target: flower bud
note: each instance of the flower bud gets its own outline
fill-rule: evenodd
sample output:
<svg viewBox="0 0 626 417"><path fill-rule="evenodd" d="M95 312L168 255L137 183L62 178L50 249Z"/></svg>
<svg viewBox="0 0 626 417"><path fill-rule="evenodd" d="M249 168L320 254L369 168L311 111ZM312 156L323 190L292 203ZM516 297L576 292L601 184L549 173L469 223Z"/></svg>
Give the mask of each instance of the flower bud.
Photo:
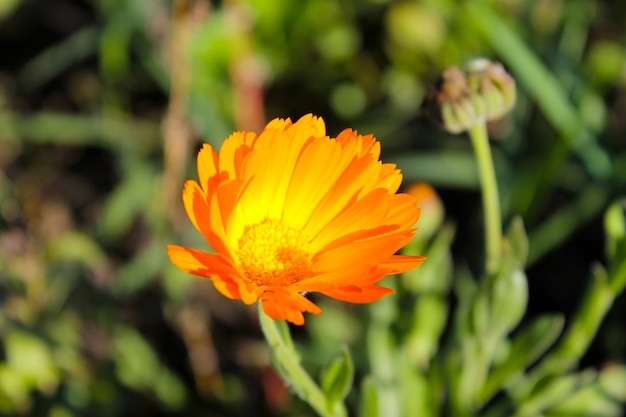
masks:
<svg viewBox="0 0 626 417"><path fill-rule="evenodd" d="M485 117L487 121L492 121L498 119L511 110L516 100L516 90L515 81L510 74L508 74L500 63L494 63L484 58L480 58L469 62L466 67L468 75L468 83L472 91L477 93L484 101L486 109Z"/></svg>
<svg viewBox="0 0 626 417"><path fill-rule="evenodd" d="M420 233L419 238L425 241L434 235L443 223L445 215L443 204L435 190L430 184L419 182L410 185L406 192L415 198L420 209Z"/></svg>
<svg viewBox="0 0 626 417"><path fill-rule="evenodd" d="M453 133L460 133L475 123L476 116L469 96L471 92L469 88L465 75L458 67L450 67L443 71L440 77L434 85L428 91L422 106L422 111L425 116L429 117L441 125L447 130Z"/></svg>
<svg viewBox="0 0 626 417"><path fill-rule="evenodd" d="M515 101L516 92L514 79L506 72L501 64L491 62L482 58L471 61L466 68L467 73L463 73L458 67L451 67L445 70L437 81L427 92L422 108L422 113L444 127L448 131L452 133L460 133L479 123L486 123L500 118L511 109Z"/></svg>

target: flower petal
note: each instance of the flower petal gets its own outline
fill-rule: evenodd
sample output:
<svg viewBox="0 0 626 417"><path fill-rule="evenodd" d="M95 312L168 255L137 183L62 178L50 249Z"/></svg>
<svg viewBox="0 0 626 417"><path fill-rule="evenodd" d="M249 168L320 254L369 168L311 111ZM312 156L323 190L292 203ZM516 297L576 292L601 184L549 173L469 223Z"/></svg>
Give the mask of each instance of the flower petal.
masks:
<svg viewBox="0 0 626 417"><path fill-rule="evenodd" d="M295 123L285 129L285 131L289 133L290 137L295 138L303 138L305 139L322 137L326 136L326 131L325 124L322 118L314 116L310 113L303 116Z"/></svg>
<svg viewBox="0 0 626 417"><path fill-rule="evenodd" d="M359 159L353 159L337 179L328 192L320 201L311 213L310 217L305 227L306 231L309 235L314 236L322 229L336 216L350 204L357 200L358 195L371 178L376 178L379 168L373 160L366 156Z"/></svg>
<svg viewBox="0 0 626 417"><path fill-rule="evenodd" d="M220 255L207 253L192 249L175 245L167 245L168 255L170 259L177 267L186 272L194 275L211 279L218 291L227 297L233 299L237 299L241 298L239 292L237 281L238 272L225 258Z"/></svg>
<svg viewBox="0 0 626 417"><path fill-rule="evenodd" d="M267 291L263 294L261 299L264 312L273 319L278 320L286 320L294 324L299 325L304 324L304 319L303 312L309 312L315 314L321 314L322 310L308 299L296 292L291 292L284 290L276 290L274 291Z"/></svg>
<svg viewBox="0 0 626 417"><path fill-rule="evenodd" d="M358 303L368 303L376 301L387 295L395 292L393 289L374 285L364 286L356 286L347 286L337 287L327 290L322 291L322 293L330 297L347 302Z"/></svg>
<svg viewBox="0 0 626 417"><path fill-rule="evenodd" d="M199 183L205 193L208 193L209 188L208 184L210 179L219 173L219 157L212 146L208 144L204 144L197 157L197 167Z"/></svg>
<svg viewBox="0 0 626 417"><path fill-rule="evenodd" d="M242 206L246 208L246 216L252 224L266 218L280 218L283 213L287 191L292 177L292 173L299 159L303 149L307 146L310 140L303 137L290 138L284 131L272 130L267 130L259 136L254 150L244 162L242 169L242 177L251 179L246 194L242 199Z"/></svg>
<svg viewBox="0 0 626 417"><path fill-rule="evenodd" d="M391 256L413 235L413 231L402 231L392 234L384 235L369 239L350 242L346 244L317 254L313 259L314 267L316 271L323 272L333 271L351 267L353 265L374 265L383 260L387 259ZM355 277L356 281L361 278Z"/></svg>
<svg viewBox="0 0 626 417"><path fill-rule="evenodd" d="M187 180L184 185L182 196L184 208L191 222L198 231L205 236L210 229L210 225L206 221L206 220L202 214L208 212L208 206L206 200L206 195L196 181L192 180Z"/></svg>
<svg viewBox="0 0 626 417"><path fill-rule="evenodd" d="M397 274L405 272L419 266L426 260L425 256L396 255L395 255L385 261L379 262L379 268L384 269L386 275Z"/></svg>
<svg viewBox="0 0 626 417"><path fill-rule="evenodd" d="M256 133L248 132L233 132L223 143L220 149L219 156L219 169L220 173L224 172L228 174L226 179L240 178L240 167L244 159L252 150L253 145L257 137Z"/></svg>
<svg viewBox="0 0 626 417"><path fill-rule="evenodd" d="M312 243L316 249L324 248L329 242L332 242L355 233L377 228L387 225L386 216L389 211L388 195L385 190L379 189L373 191L360 200L349 205L334 217L329 222L316 236L312 237ZM391 230L399 228L396 226L391 226Z"/></svg>
<svg viewBox="0 0 626 417"><path fill-rule="evenodd" d="M341 148L339 144L326 138L316 138L302 152L297 164L294 169L286 196L282 217L286 222L294 227L301 228L309 221L311 214L315 208L329 191L350 162L341 152ZM323 160L323 165L319 162Z"/></svg>

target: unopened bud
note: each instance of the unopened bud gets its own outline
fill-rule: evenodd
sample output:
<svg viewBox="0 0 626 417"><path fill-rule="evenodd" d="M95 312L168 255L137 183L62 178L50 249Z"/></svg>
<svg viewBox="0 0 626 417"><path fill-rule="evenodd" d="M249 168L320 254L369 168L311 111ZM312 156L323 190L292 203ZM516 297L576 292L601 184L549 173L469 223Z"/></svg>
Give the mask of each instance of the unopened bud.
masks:
<svg viewBox="0 0 626 417"><path fill-rule="evenodd" d="M511 75L506 72L503 66L499 63L494 63L484 58L480 58L469 62L466 67L468 75L468 83L472 91L478 94L485 101L486 111L485 116L487 121L492 121L498 119L511 110L516 100L516 90L515 81Z"/></svg>
<svg viewBox="0 0 626 417"><path fill-rule="evenodd" d="M465 74L458 67L451 67L443 71L438 81L429 89L422 106L422 110L423 114L440 124L447 130L453 133L460 133L475 123L476 115L469 97L471 93Z"/></svg>
<svg viewBox="0 0 626 417"><path fill-rule="evenodd" d="M504 69L500 63L493 63L485 59L478 59L470 62L467 66L467 75L455 66L444 70L437 82L429 89L422 106L422 113L441 125L448 131L452 133L459 133L468 129L478 123L486 123L500 118L511 109L515 101L515 81Z"/></svg>
<svg viewBox="0 0 626 417"><path fill-rule="evenodd" d="M415 237L423 240L427 240L435 234L442 224L445 216L443 204L433 187L429 184L421 182L422 183L414 183L410 185L406 192L417 199L417 203L421 210L419 223L418 223L420 232Z"/></svg>

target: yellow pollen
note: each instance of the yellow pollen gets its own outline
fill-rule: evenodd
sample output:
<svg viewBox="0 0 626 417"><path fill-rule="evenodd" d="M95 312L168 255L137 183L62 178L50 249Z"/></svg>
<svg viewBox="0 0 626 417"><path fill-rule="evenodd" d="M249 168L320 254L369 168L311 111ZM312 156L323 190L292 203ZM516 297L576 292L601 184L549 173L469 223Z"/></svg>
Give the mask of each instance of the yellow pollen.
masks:
<svg viewBox="0 0 626 417"><path fill-rule="evenodd" d="M309 249L309 245L302 232L284 223L280 220L266 219L258 223L247 227L238 241L238 249L237 254L241 265L247 278L253 283L259 286L278 287L294 283L312 275L311 260L312 256Z"/></svg>

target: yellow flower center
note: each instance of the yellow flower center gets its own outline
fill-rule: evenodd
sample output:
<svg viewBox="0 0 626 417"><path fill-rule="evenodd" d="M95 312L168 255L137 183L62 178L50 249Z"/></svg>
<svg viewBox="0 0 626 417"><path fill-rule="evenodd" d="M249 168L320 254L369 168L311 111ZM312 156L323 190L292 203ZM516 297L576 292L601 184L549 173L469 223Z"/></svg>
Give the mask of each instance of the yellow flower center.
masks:
<svg viewBox="0 0 626 417"><path fill-rule="evenodd" d="M278 220L272 219L265 219L259 223L246 227L243 234L239 240L237 254L246 277L253 283L259 286L278 287L294 283L312 275L311 257L309 245L302 232Z"/></svg>

